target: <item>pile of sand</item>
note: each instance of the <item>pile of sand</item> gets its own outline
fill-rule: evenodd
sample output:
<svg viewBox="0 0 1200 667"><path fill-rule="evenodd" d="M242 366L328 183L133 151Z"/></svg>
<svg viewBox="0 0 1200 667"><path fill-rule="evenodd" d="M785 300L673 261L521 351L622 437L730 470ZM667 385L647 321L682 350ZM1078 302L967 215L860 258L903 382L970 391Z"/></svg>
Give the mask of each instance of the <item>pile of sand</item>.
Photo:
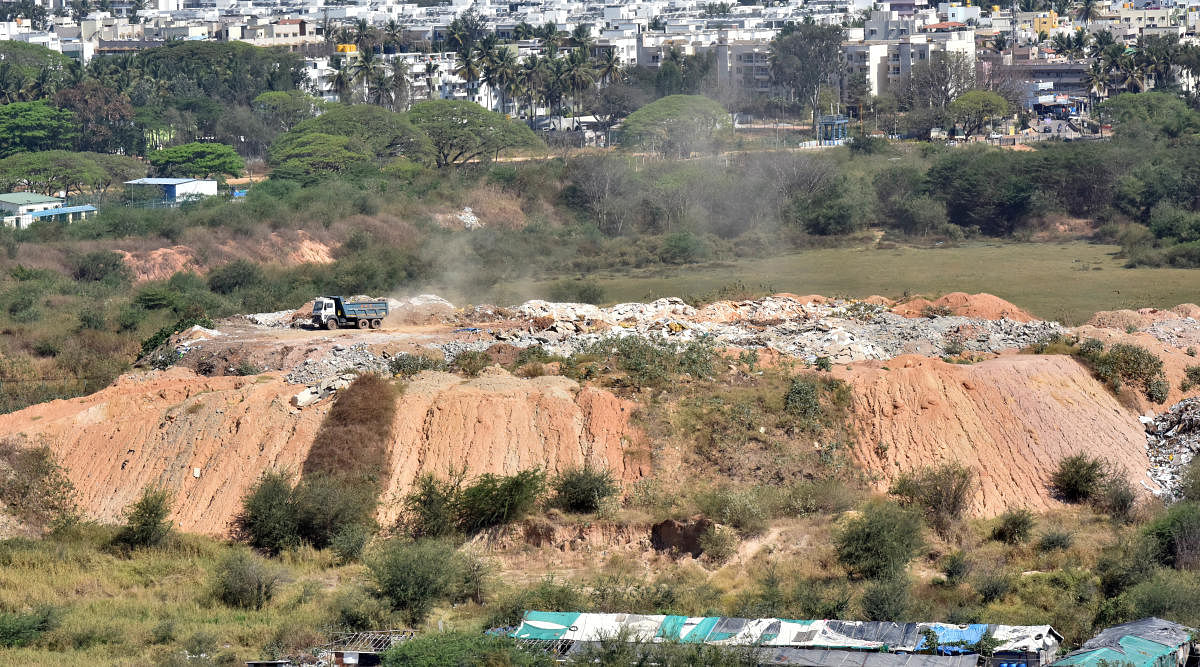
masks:
<svg viewBox="0 0 1200 667"><path fill-rule="evenodd" d="M1038 319L1026 311L1005 300L990 294L984 293L970 295L962 292L953 292L932 301L922 298L915 299L893 306L892 311L905 317L913 318L926 316L929 308L938 309L947 309L951 315L990 320L1007 319L1019 322L1029 322Z"/></svg>

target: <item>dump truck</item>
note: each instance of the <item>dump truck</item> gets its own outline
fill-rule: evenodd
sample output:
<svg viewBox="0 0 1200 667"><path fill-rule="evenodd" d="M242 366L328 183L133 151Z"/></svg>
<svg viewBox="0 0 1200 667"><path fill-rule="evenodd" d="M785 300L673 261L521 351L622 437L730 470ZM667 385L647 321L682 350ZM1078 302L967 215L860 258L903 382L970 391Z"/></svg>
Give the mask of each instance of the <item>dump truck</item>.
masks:
<svg viewBox="0 0 1200 667"><path fill-rule="evenodd" d="M315 299L312 314L312 322L315 327L333 330L340 327L366 329L379 329L389 311L388 302L384 300L360 301L348 301L340 296L323 296Z"/></svg>

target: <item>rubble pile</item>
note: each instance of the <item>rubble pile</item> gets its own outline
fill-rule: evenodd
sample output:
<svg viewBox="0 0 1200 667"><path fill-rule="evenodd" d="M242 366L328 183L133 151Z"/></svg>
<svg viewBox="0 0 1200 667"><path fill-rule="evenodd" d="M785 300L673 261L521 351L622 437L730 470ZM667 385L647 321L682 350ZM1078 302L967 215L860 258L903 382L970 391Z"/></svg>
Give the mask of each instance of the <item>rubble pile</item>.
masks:
<svg viewBox="0 0 1200 667"><path fill-rule="evenodd" d="M940 355L952 351L988 353L1023 347L1063 330L1057 323L1038 321L988 320L954 316L912 319L891 313L883 306L854 301L803 302L783 295L751 301L714 303L697 310L678 299L662 299L649 303L629 303L602 309L593 305L529 301L515 310L536 325L494 333L495 339L521 348L539 344L555 354L569 355L607 336L658 336L683 343L702 337L710 337L721 346L746 348L765 348L812 361L819 357L828 357L835 363L888 359L904 354ZM464 349L480 349L487 344L456 342L438 346L451 358Z"/></svg>
<svg viewBox="0 0 1200 667"><path fill-rule="evenodd" d="M1189 398L1175 404L1168 410L1154 417L1143 416L1141 420L1146 427L1147 451L1151 464L1148 474L1161 488L1151 490L1166 499L1176 499L1179 493L1183 470L1200 449L1200 398Z"/></svg>
<svg viewBox="0 0 1200 667"><path fill-rule="evenodd" d="M293 326L294 315L297 311L293 309L266 313L257 313L244 316L246 320L255 325L274 328L288 328Z"/></svg>
<svg viewBox="0 0 1200 667"><path fill-rule="evenodd" d="M310 358L301 363L285 376L286 381L293 384L301 384L313 386L331 377L350 373L388 373L388 362L385 357L376 355L368 350L366 345L362 343L348 346L339 344L334 346L324 355L316 359Z"/></svg>
<svg viewBox="0 0 1200 667"><path fill-rule="evenodd" d="M1194 347L1200 344L1200 321L1190 317L1159 320L1144 328L1145 332L1151 334L1157 339L1173 347L1180 348Z"/></svg>

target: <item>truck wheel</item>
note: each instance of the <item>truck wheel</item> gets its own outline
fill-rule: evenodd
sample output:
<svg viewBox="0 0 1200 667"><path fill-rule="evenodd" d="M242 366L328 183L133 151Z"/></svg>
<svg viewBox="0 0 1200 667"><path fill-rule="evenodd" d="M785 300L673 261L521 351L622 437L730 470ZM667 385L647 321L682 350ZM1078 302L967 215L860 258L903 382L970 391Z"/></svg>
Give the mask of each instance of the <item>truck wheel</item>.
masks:
<svg viewBox="0 0 1200 667"><path fill-rule="evenodd" d="M367 329L370 325L370 321L366 319L360 319L356 322L359 329Z"/></svg>
<svg viewBox="0 0 1200 667"><path fill-rule="evenodd" d="M338 329L338 322L335 316L330 318L325 321L325 328L329 330L334 330Z"/></svg>
<svg viewBox="0 0 1200 667"><path fill-rule="evenodd" d="M381 327L381 320L377 319L371 320L370 325L372 329L380 329Z"/></svg>

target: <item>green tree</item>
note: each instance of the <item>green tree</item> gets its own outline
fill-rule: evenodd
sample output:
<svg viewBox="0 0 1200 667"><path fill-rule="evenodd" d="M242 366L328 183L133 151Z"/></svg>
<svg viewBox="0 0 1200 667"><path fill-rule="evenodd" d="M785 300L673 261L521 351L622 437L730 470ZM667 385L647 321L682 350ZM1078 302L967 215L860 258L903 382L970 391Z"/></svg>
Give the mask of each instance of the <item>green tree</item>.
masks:
<svg viewBox="0 0 1200 667"><path fill-rule="evenodd" d="M77 85L59 90L55 97L55 103L59 108L73 112L78 120L76 146L78 150L106 153L124 149L128 152L133 152L138 138L133 122L133 109L127 95L93 81L86 81Z"/></svg>
<svg viewBox="0 0 1200 667"><path fill-rule="evenodd" d="M168 518L172 504L171 494L166 490L147 487L140 498L125 510L125 524L113 538L113 544L126 549L161 546L171 534L172 525Z"/></svg>
<svg viewBox="0 0 1200 667"><path fill-rule="evenodd" d="M620 140L626 147L638 147L653 151L665 156L685 158L696 152L716 149L732 127L729 113L718 103L704 96L686 95L673 95L656 101L629 115L624 122Z"/></svg>
<svg viewBox="0 0 1200 667"><path fill-rule="evenodd" d="M374 157L361 143L349 137L310 132L306 132L273 147L270 153L270 162L273 167L272 177L307 183L312 183L332 175L349 173L364 166L369 167L374 164Z"/></svg>
<svg viewBox="0 0 1200 667"><path fill-rule="evenodd" d="M298 123L321 114L326 104L324 101L298 90L274 91L264 92L253 100L253 109L268 127L280 132L287 132Z"/></svg>
<svg viewBox="0 0 1200 667"><path fill-rule="evenodd" d="M817 114L822 87L831 81L839 68L843 33L841 26L821 25L809 20L799 24L792 24L783 30L771 43L770 64L773 77L795 97L808 103L814 113L814 122Z"/></svg>
<svg viewBox="0 0 1200 667"><path fill-rule="evenodd" d="M948 108L951 117L963 127L964 134L969 137L985 127L991 120L1003 116L1008 110L1008 104L1006 100L996 93L982 90L973 90L964 93L951 102Z"/></svg>
<svg viewBox="0 0 1200 667"><path fill-rule="evenodd" d="M271 156L284 155L295 148L291 144L302 143L312 143L312 137L302 139L306 134L313 133L351 138L353 142L345 145L348 150L367 153L380 165L401 156L416 162L427 163L431 149L428 137L410 122L408 116L373 105L335 105L319 116L302 121L276 139L271 148Z"/></svg>
<svg viewBox="0 0 1200 667"><path fill-rule="evenodd" d="M71 148L76 134L77 118L69 111L56 109L45 102L16 102L0 106L0 157L6 157L15 153L25 151L41 151Z"/></svg>
<svg viewBox="0 0 1200 667"><path fill-rule="evenodd" d="M415 104L409 114L412 124L427 135L432 145L435 162L438 167L460 166L473 160L490 158L505 150L518 147L535 148L541 145L540 140L525 125L513 121L498 113L487 110L472 102L449 100L432 100Z"/></svg>
<svg viewBox="0 0 1200 667"><path fill-rule="evenodd" d="M163 176L178 177L206 178L213 176L240 176L245 163L232 147L225 144L193 142L156 151L149 155L149 163Z"/></svg>
<svg viewBox="0 0 1200 667"><path fill-rule="evenodd" d="M834 538L838 559L853 574L870 578L890 578L902 573L922 543L920 518L918 514L890 503L872 503L863 509L861 515L847 522Z"/></svg>

